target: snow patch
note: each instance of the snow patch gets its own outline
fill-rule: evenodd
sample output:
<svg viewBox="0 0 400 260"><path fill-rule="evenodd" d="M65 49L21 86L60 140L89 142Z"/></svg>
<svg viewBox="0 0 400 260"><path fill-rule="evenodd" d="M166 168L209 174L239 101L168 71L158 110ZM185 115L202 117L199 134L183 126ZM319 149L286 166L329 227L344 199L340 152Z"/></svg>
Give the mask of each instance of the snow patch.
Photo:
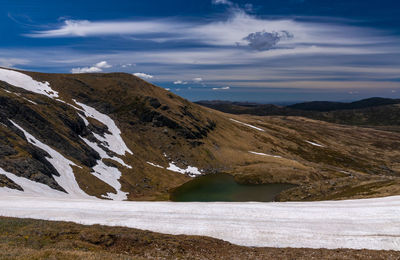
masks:
<svg viewBox="0 0 400 260"><path fill-rule="evenodd" d="M320 147L324 147L326 146L317 143L306 140L306 142L314 146Z"/></svg>
<svg viewBox="0 0 400 260"><path fill-rule="evenodd" d="M78 198L93 198L86 194L79 186L75 178L73 170L70 166L77 166L76 164L66 158L58 152L47 145L43 143L30 134L16 123L10 120L11 123L23 132L28 142L37 147L47 152L51 157L46 157L47 160L52 164L59 174L61 176L53 176L57 182L71 197Z"/></svg>
<svg viewBox="0 0 400 260"><path fill-rule="evenodd" d="M99 135L96 135L96 138L100 141L108 148L112 151L120 155L125 155L125 153L133 154L131 150L127 147L121 136L121 132L113 120L107 115L103 114L99 112L95 109L82 103L80 103L75 100L73 101L82 108L85 115L87 117L93 118L99 121L103 124L107 126L109 131L112 134L105 133L103 137Z"/></svg>
<svg viewBox="0 0 400 260"><path fill-rule="evenodd" d="M41 197L64 197L69 195L65 193L54 189L53 189L48 186L44 184L29 180L29 179L17 176L11 173L7 172L0 168L0 174L4 175L8 178L13 181L23 189L23 191L7 188L0 188L0 195L3 196L15 194L23 194L24 196Z"/></svg>
<svg viewBox="0 0 400 260"><path fill-rule="evenodd" d="M176 166L174 162L170 162L172 163L169 163L169 167L166 169L168 170L176 172L183 174L187 174L191 177L194 177L202 174L197 167L188 166L186 169L183 169L177 166Z"/></svg>
<svg viewBox="0 0 400 260"><path fill-rule="evenodd" d="M39 94L47 96L51 98L58 98L58 92L53 90L48 82L39 82L35 80L31 77L27 75L20 72L0 68L0 81L3 81L13 86L21 88Z"/></svg>
<svg viewBox="0 0 400 260"><path fill-rule="evenodd" d="M117 168L112 167L105 165L103 161L102 160L98 160L96 166L92 169L98 174L92 174L101 180L108 184L115 189L117 193L107 193L107 195L102 195L103 198L107 198L113 200L119 200L117 201L127 200L127 196L129 193L121 191L121 185L119 181L118 181L122 174L121 173Z"/></svg>
<svg viewBox="0 0 400 260"><path fill-rule="evenodd" d="M148 164L155 167L164 169L164 167L153 163L151 162L145 162Z"/></svg>
<svg viewBox="0 0 400 260"><path fill-rule="evenodd" d="M89 126L89 123L87 119L85 118L87 117L82 116L79 112L78 115L84 122L85 126Z"/></svg>
<svg viewBox="0 0 400 260"><path fill-rule="evenodd" d="M282 156L274 155L273 155L262 153L251 151L248 152L256 155L267 156L277 158L283 158Z"/></svg>
<svg viewBox="0 0 400 260"><path fill-rule="evenodd" d="M265 130L255 126L245 123L242 122L234 119L230 118L231 121L244 125L251 128L255 129L259 131L265 132Z"/></svg>
<svg viewBox="0 0 400 260"><path fill-rule="evenodd" d="M23 99L35 105L39 105L37 103L27 98L23 97L22 96Z"/></svg>
<svg viewBox="0 0 400 260"><path fill-rule="evenodd" d="M116 161L122 165L130 169L132 168L131 166L126 164L122 159L115 157L111 157L96 143L92 142L85 138L81 137L83 141L100 155L101 159L97 161L97 166L93 167L94 173L90 173L94 176L98 178L112 187L116 190L116 194L112 193L107 193L107 195L102 197L114 200L126 200L129 193L121 191L121 185L119 181L122 175L119 169L111 166L108 166L101 160L106 159L110 159Z"/></svg>

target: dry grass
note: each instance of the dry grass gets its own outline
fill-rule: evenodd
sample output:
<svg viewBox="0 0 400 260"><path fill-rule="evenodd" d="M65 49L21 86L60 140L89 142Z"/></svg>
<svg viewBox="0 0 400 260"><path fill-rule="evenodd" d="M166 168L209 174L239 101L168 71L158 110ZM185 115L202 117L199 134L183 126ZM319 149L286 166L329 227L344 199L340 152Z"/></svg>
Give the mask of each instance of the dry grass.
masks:
<svg viewBox="0 0 400 260"><path fill-rule="evenodd" d="M343 249L332 250L320 249L265 248L253 248L237 246L217 239L195 236L179 236L167 235L133 229L117 227L108 227L96 225L92 226L85 226L64 222L54 222L24 219L0 218L0 259L83 259L87 260L96 259L230 259L389 259L400 259L400 252L390 251L357 250Z"/></svg>

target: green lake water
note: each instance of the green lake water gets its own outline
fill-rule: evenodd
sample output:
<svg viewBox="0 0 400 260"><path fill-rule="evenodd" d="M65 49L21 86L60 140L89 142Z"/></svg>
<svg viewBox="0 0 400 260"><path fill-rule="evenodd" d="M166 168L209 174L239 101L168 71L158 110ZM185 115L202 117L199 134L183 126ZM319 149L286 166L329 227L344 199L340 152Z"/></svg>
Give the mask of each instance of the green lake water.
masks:
<svg viewBox="0 0 400 260"><path fill-rule="evenodd" d="M233 176L221 173L219 174L212 174L198 177L173 190L170 195L170 200L178 202L212 202L216 201L231 202L243 202L248 201L269 202L274 201L275 197L282 191L296 186L295 185L289 184L264 184L258 185L240 184L236 183Z"/></svg>

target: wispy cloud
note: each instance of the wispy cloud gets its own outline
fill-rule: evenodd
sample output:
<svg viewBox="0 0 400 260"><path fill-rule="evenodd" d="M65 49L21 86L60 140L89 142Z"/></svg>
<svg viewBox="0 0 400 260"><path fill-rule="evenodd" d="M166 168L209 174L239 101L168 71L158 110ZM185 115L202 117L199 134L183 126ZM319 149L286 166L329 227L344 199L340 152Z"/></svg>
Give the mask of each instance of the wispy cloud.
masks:
<svg viewBox="0 0 400 260"><path fill-rule="evenodd" d="M177 30L181 29L182 25L168 20L163 20L148 21L100 21L78 20L66 20L56 28L51 30L35 31L25 36L29 37L44 38L71 37L91 37L105 35L133 35L150 34L164 32L168 32L168 30L173 29Z"/></svg>
<svg viewBox="0 0 400 260"><path fill-rule="evenodd" d="M382 42L385 38L371 35L366 29L343 25L300 21L292 19L263 19L247 14L243 9L233 9L227 19L196 23L179 19L158 19L142 21L108 21L66 20L56 28L50 30L34 31L26 36L45 38L74 37L121 36L127 35L135 36L134 40L144 40L160 42L189 42L205 44L211 46L228 46L233 47L238 46L257 45L256 42L275 41L275 45L285 39L292 39L287 43L281 45L286 48L295 48L302 45L314 45L327 44L340 46Z"/></svg>
<svg viewBox="0 0 400 260"><path fill-rule="evenodd" d="M12 49L0 50L0 64L16 65L21 64L40 64L40 68L56 68L58 72L75 68L73 72L98 72L106 69L94 64L101 60L105 60L126 72L134 73L138 76L166 86L191 84L195 85L203 84L203 77L208 85L201 88L224 90L220 86L242 87L289 88L303 87L318 88L331 88L350 87L359 88L377 86L383 88L400 86L398 79L400 64L400 39L393 34L364 26L357 26L351 21L342 21L309 17L288 17L279 19L253 15L247 13L252 7L242 9L232 1L222 0L213 0L214 4L226 9L223 15L214 16L196 20L179 17L166 19L154 18L135 20L106 20L102 21L74 20L61 21L57 26L46 25L42 27L51 29L33 31L26 36L45 38L78 38L69 40L79 42L83 48L76 50L68 46L45 49ZM94 45L99 39L109 46L109 49ZM142 72L157 71L157 77ZM135 46L131 50L128 46Z"/></svg>
<svg viewBox="0 0 400 260"><path fill-rule="evenodd" d="M136 73L132 74L143 79L150 79L154 78L154 76L149 74L143 73L137 72L139 73Z"/></svg>
<svg viewBox="0 0 400 260"><path fill-rule="evenodd" d="M219 5L220 4L232 6L233 4L231 1L227 0L212 0L212 3L216 5Z"/></svg>
<svg viewBox="0 0 400 260"><path fill-rule="evenodd" d="M197 78L193 78L193 81L197 83L201 82L204 80L200 77L195 77Z"/></svg>
<svg viewBox="0 0 400 260"><path fill-rule="evenodd" d="M71 73L75 74L84 73L96 73L104 71L102 70L104 69L113 67L105 61L100 61L102 62L99 62L90 67L83 67L73 68L71 71Z"/></svg>
<svg viewBox="0 0 400 260"><path fill-rule="evenodd" d="M224 87L216 88L213 88L211 89L215 91L220 90L230 90L230 87L228 86Z"/></svg>
<svg viewBox="0 0 400 260"><path fill-rule="evenodd" d="M184 85L188 84L188 82L180 80L177 80L172 83L175 85Z"/></svg>
<svg viewBox="0 0 400 260"><path fill-rule="evenodd" d="M2 67L6 67L11 68L17 65L22 65L29 64L30 61L26 59L18 58L1 58L0 56L0 66Z"/></svg>

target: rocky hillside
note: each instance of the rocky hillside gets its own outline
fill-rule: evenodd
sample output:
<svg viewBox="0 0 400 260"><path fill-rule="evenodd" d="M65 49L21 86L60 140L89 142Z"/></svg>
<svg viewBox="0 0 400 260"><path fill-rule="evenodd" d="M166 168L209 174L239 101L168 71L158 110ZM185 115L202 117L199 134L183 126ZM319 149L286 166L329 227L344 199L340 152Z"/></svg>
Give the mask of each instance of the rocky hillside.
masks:
<svg viewBox="0 0 400 260"><path fill-rule="evenodd" d="M280 200L302 200L335 199L380 196L400 193L400 134L364 128L338 125L297 117L270 117L230 115L197 105L129 74L118 73L108 74L47 74L18 71L0 68L0 188L0 193L23 193L34 196L68 196L72 198L83 198L94 197L118 200L167 200L171 189L186 182L196 175L224 172L234 175L237 182L250 183L291 183L299 186L281 193Z"/></svg>

